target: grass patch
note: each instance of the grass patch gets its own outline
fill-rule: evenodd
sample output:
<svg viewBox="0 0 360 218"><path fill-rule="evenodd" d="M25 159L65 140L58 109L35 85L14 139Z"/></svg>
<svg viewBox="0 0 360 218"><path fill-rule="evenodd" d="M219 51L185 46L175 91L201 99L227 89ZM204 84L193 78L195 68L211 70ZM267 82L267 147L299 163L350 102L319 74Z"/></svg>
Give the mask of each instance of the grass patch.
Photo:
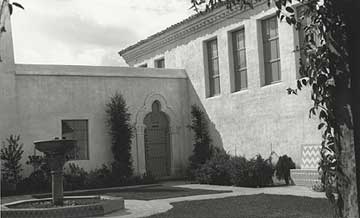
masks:
<svg viewBox="0 0 360 218"><path fill-rule="evenodd" d="M232 191L216 191L212 190L194 189L184 188L165 186L158 186L154 187L150 187L128 190L124 190L116 192L108 193L105 194L108 195L116 197L123 197L124 199L145 200L149 200L160 199L180 197L196 195L214 194L230 192Z"/></svg>
<svg viewBox="0 0 360 218"><path fill-rule="evenodd" d="M191 218L195 217L200 218L217 218L221 217L232 218L265 218L327 218L332 217L332 211L330 203L325 199L321 199L305 197L301 197L286 195L276 195L259 194L255 195L241 196L208 200L192 201L188 201L173 203L174 208L173 208L167 212L147 217L150 218Z"/></svg>

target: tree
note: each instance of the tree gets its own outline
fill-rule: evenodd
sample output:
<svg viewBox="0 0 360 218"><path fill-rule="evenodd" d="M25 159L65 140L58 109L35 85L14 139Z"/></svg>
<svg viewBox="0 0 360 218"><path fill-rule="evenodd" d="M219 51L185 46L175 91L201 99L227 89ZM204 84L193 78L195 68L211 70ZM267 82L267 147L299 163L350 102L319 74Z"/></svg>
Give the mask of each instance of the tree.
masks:
<svg viewBox="0 0 360 218"><path fill-rule="evenodd" d="M113 173L117 176L126 178L130 177L133 173L131 153L131 146L133 134L133 130L130 124L130 114L126 105L126 101L120 93L116 93L115 95L111 97L109 102L106 104L107 124L109 128L109 133L111 137L112 145L111 149L113 154L114 160L112 164L113 169Z"/></svg>
<svg viewBox="0 0 360 218"><path fill-rule="evenodd" d="M194 132L194 136L193 153L189 159L190 163L188 171L188 175L191 179L194 178L194 174L196 170L200 168L205 162L211 158L212 150L212 141L209 134L208 125L204 112L196 105L192 105L191 109L192 123L189 128Z"/></svg>
<svg viewBox="0 0 360 218"><path fill-rule="evenodd" d="M16 2L11 2L7 0L3 0L1 1L0 10L0 40L3 33L6 32L5 24L4 23L5 19L4 16L6 16L5 11L6 8L8 10L10 15L12 15L13 11L13 8L16 7L23 9L25 8L20 4ZM1 53L0 56L0 62L2 61L1 57Z"/></svg>
<svg viewBox="0 0 360 218"><path fill-rule="evenodd" d="M324 176L326 195L335 206L338 217L359 217L360 179L360 89L359 57L360 52L358 20L360 9L360 1L352 0L339 1L335 0L298 0L305 9L305 15L312 21L303 27L301 20L296 18L292 0L273 0L277 9L277 16L291 25L304 29L305 39L301 48L306 60L301 60L300 74L304 77L297 81L297 89L289 88L287 92L295 94L304 86L310 87L313 106L310 110L310 115L316 115L320 118L319 130L323 131L323 139L321 153L322 161L320 166ZM191 0L192 8L198 11L200 5L206 5L205 10L210 10L224 5L231 10L233 6L240 5L241 9L247 7L253 8L253 0ZM320 39L320 45L312 38L315 33ZM332 192L335 185L337 196ZM270 7L271 1L267 0Z"/></svg>
<svg viewBox="0 0 360 218"><path fill-rule="evenodd" d="M22 170L22 166L20 162L23 152L23 144L19 144L20 138L20 136L12 135L10 135L10 137L6 139L6 143L2 141L2 147L0 151L0 157L2 161L2 175L5 181L11 184L17 184L19 183L21 179L21 175L20 174Z"/></svg>

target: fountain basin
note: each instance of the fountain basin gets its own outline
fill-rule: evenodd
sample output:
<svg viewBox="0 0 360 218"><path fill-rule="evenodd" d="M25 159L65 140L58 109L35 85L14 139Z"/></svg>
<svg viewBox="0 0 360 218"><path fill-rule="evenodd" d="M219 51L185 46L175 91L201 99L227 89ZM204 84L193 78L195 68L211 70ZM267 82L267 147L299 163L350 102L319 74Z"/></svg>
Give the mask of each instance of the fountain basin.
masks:
<svg viewBox="0 0 360 218"><path fill-rule="evenodd" d="M38 208L29 208L29 205L34 204L45 204L52 201L53 198L37 199L18 201L2 205L1 208L1 217L6 218L21 218L25 217L30 218L46 218L50 217L59 218L74 218L83 217L102 216L109 213L114 212L118 210L124 209L124 201L122 197L100 196L70 196L68 197L64 197L64 201L72 201L77 202L85 201L84 205L76 205L58 206Z"/></svg>
<svg viewBox="0 0 360 218"><path fill-rule="evenodd" d="M75 147L76 143L76 140L62 139L56 139L54 140L48 140L36 141L34 142L35 146L36 149L46 154L63 154L68 152Z"/></svg>

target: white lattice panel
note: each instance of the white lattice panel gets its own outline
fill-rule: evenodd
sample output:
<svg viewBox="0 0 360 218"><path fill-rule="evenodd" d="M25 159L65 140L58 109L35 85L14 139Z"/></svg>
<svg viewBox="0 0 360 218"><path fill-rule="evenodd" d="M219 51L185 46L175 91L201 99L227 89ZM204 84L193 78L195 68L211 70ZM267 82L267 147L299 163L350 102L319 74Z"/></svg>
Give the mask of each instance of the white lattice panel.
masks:
<svg viewBox="0 0 360 218"><path fill-rule="evenodd" d="M319 165L320 158L321 158L320 154L320 150L321 146L319 145L303 145L302 150L302 158L301 169L317 169Z"/></svg>

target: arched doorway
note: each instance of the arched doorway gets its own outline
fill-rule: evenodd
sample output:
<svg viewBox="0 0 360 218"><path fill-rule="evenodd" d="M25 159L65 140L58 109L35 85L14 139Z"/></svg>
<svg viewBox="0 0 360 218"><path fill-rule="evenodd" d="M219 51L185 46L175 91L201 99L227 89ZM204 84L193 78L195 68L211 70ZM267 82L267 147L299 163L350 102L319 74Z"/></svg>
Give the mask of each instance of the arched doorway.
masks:
<svg viewBox="0 0 360 218"><path fill-rule="evenodd" d="M165 113L161 111L161 107L160 102L156 100L152 105L152 111L145 116L144 120L145 130L144 134L145 144L145 156L146 172L150 173L154 176L159 177L170 176L170 147L169 126L169 122L167 117Z"/></svg>

